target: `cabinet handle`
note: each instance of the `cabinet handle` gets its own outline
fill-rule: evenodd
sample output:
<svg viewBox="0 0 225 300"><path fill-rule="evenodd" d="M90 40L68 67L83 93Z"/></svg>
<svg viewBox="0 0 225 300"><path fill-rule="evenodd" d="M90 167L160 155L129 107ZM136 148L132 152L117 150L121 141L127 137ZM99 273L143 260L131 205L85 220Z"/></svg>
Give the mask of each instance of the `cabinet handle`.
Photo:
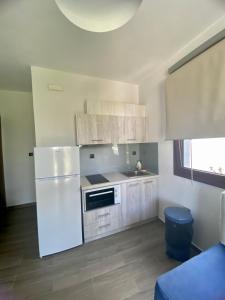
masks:
<svg viewBox="0 0 225 300"><path fill-rule="evenodd" d="M98 215L98 218L105 217L111 214L109 213L104 213L106 214Z"/></svg>
<svg viewBox="0 0 225 300"><path fill-rule="evenodd" d="M94 139L91 141L96 142L103 142L105 140L99 139Z"/></svg>
<svg viewBox="0 0 225 300"><path fill-rule="evenodd" d="M153 183L153 181L145 181L144 184L151 183Z"/></svg>
<svg viewBox="0 0 225 300"><path fill-rule="evenodd" d="M136 141L136 139L127 139L127 141Z"/></svg>
<svg viewBox="0 0 225 300"><path fill-rule="evenodd" d="M127 186L136 186L140 184L138 183L132 183Z"/></svg>
<svg viewBox="0 0 225 300"><path fill-rule="evenodd" d="M103 228L108 227L112 224L109 224L111 223L107 224L103 225L97 227L99 228Z"/></svg>

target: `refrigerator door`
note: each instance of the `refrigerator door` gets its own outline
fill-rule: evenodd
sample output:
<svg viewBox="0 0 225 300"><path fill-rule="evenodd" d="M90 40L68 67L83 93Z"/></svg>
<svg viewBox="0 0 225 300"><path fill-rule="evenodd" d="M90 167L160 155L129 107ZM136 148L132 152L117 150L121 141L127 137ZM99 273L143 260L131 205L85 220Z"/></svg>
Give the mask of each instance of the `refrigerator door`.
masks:
<svg viewBox="0 0 225 300"><path fill-rule="evenodd" d="M79 147L34 147L35 170L35 178L45 178L63 176L78 174L80 174L79 150Z"/></svg>
<svg viewBox="0 0 225 300"><path fill-rule="evenodd" d="M80 182L80 175L75 176L71 176L48 179L42 179L36 180L37 215L38 223L39 250L41 257L69 249L82 244L82 232L81 209Z"/></svg>

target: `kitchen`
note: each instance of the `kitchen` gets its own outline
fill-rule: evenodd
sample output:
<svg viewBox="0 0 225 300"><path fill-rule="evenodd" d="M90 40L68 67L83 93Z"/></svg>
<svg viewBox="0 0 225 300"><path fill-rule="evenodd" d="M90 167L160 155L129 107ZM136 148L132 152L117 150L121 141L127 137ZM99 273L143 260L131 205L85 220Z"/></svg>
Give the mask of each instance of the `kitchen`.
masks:
<svg viewBox="0 0 225 300"><path fill-rule="evenodd" d="M51 300L132 300L163 299L184 300L197 299L212 300L225 298L224 276L225 248L225 163L224 100L225 58L225 2L220 0L159 1L137 0L45 0L47 1L21 0L17 1L0 1L0 34L1 40L0 69L0 257L0 299Z"/></svg>
<svg viewBox="0 0 225 300"><path fill-rule="evenodd" d="M41 257L63 251L90 241L97 239L155 220L158 214L157 189L157 178L159 177L157 168L157 143L149 143L148 123L149 119L146 113L146 107L142 105L117 102L97 102L94 106L92 101L85 101L84 106L85 112L76 114L74 133L77 147L36 147L34 153L36 178L36 190L39 248ZM150 156L155 157L151 164Z"/></svg>

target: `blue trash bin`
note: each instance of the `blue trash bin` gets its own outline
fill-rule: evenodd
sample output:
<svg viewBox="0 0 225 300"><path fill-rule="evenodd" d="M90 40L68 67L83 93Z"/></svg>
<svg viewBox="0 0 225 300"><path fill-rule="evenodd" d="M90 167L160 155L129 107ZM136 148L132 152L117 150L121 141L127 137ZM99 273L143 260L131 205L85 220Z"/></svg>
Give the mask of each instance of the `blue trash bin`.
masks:
<svg viewBox="0 0 225 300"><path fill-rule="evenodd" d="M193 220L191 212L188 208L182 207L168 207L164 210L165 218L165 230L166 248L166 252L168 256L179 261L187 261L190 257L190 250L193 234Z"/></svg>

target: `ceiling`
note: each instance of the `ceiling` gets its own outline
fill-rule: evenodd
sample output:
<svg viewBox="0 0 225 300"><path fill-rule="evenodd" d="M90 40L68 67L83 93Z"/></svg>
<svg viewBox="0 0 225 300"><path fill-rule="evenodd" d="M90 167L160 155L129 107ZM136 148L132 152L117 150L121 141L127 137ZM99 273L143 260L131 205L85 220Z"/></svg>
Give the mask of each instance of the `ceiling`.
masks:
<svg viewBox="0 0 225 300"><path fill-rule="evenodd" d="M206 28L225 14L225 0L144 0L136 16L127 24L121 28L107 33L93 33L81 30L66 19L56 5L54 0L0 0L0 89L31 91L31 81L30 66L33 65L105 78L135 83L139 83L142 78L142 70L150 72L167 60L175 53Z"/></svg>

